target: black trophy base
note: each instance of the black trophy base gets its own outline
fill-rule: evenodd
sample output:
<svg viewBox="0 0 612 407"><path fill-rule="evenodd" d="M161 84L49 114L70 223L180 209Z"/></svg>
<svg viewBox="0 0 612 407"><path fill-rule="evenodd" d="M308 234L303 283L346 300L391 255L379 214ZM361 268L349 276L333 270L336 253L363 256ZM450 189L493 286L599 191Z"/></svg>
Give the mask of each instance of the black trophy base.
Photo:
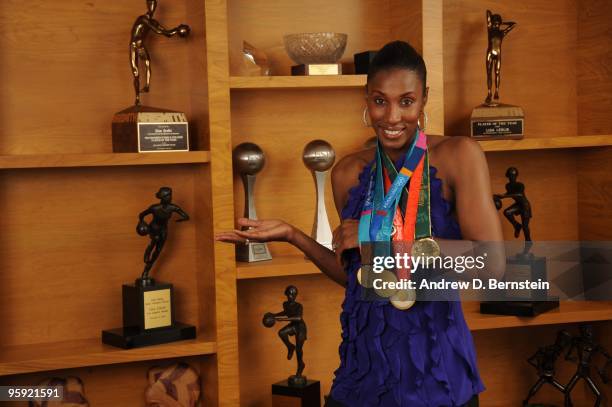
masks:
<svg viewBox="0 0 612 407"><path fill-rule="evenodd" d="M307 380L305 384L301 386L290 385L288 380L285 380L272 385L272 407L287 407L291 406L300 407L321 407L320 382L315 380Z"/></svg>
<svg viewBox="0 0 612 407"><path fill-rule="evenodd" d="M559 307L559 299L543 301L510 301L504 302L496 301L480 302L480 312L483 314L508 315L512 316L533 317L548 311Z"/></svg>
<svg viewBox="0 0 612 407"><path fill-rule="evenodd" d="M188 339L193 339L197 336L195 326L184 324L177 321L172 327L157 329L149 331L141 331L137 328L119 328L102 331L102 342L109 345L125 349L129 349L166 343Z"/></svg>

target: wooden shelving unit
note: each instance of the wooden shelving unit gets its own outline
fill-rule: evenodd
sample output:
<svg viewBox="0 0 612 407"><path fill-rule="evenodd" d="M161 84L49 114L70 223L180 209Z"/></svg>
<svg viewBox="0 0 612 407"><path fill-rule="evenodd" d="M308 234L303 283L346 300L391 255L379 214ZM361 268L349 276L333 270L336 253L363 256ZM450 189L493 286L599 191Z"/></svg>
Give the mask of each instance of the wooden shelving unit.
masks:
<svg viewBox="0 0 612 407"><path fill-rule="evenodd" d="M0 169L50 168L91 167L124 166L154 165L177 164L202 164L210 162L210 153L207 151L191 151L189 152L147 153L146 154L132 153L112 153L90 154L35 154L13 155L0 155Z"/></svg>
<svg viewBox="0 0 612 407"><path fill-rule="evenodd" d="M184 341L147 347L124 350L102 344L99 338L76 340L61 342L11 346L0 348L0 376L79 367L105 365L190 356L200 356L214 354L217 348L215 342L209 342L198 339Z"/></svg>
<svg viewBox="0 0 612 407"><path fill-rule="evenodd" d="M357 88L365 86L366 82L366 75L341 75L337 76L276 76L246 77L234 76L230 77L230 89L235 90L274 89L297 89L342 88Z"/></svg>
<svg viewBox="0 0 612 407"><path fill-rule="evenodd" d="M603 147L612 146L612 135L582 135L571 137L543 137L539 138L533 137L528 137L518 140L491 140L479 141L484 151L489 152L515 151L536 150L563 149L583 148L592 147Z"/></svg>
<svg viewBox="0 0 612 407"><path fill-rule="evenodd" d="M203 406L270 405L270 385L291 373L277 337L262 331L261 315L282 305L284 287L296 283L309 325L306 375L321 380L323 394L328 394L337 362L340 337L339 313L344 293L292 247L271 243L272 261L253 264L236 263L233 246L213 241L216 233L232 229L243 208L242 188L233 178L232 147L247 140L259 144L266 156L266 165L257 180L255 193L259 218L279 217L306 231L312 227L314 196L313 179L300 160L303 145L317 137L330 141L338 158L361 148L373 132L362 125L364 75L289 77L291 62L282 48L282 34L334 29L350 36L342 63L350 63L355 52L378 49L392 39L408 40L423 54L428 68L428 133L465 136L472 107L483 101L486 0L470 0L401 2L397 0L358 0L290 2L238 0L161 2L155 16L170 25L184 21L193 28L189 41L152 39L153 69L152 88L143 103L187 112L197 151L153 154L111 154L110 122L113 113L127 107L133 97L124 30L108 30L104 36L90 27L94 15L98 27L129 27L145 11L143 2L66 2L60 7L42 0L8 3L2 10L5 32L21 33L29 41L5 41L0 52L3 60L0 157L0 253L0 384L35 384L46 375L78 374L87 378L85 386L99 405L140 406L147 369L162 360L186 360L202 374ZM608 33L612 11L596 0L524 1L498 5L494 11L519 23L504 45L502 102L521 105L526 113L526 139L481 141L489 163L492 192L504 191L506 167L517 166L533 208L532 235L539 240L611 240L612 125L608 117L612 107ZM196 326L199 339L131 350L114 349L100 344L99 331L121 323L121 285L139 275L145 242L134 233L135 216L154 201L154 194L162 184L174 188L174 201L193 216L189 222L173 229L154 275L175 285L178 319ZM561 324L596 322L598 333L612 338L612 303L575 303L531 319L480 315L475 304L464 304L465 315L476 342L480 369L488 389L480 403L489 406L517 404L532 381L517 357L547 343ZM246 40L267 53L275 77L245 77L240 72L242 42ZM327 206L333 227L339 225L328 181ZM24 25L22 18L36 8L37 25ZM127 384L122 394L108 396L108 387L117 388L117 381ZM512 231L502 217L505 239L513 239Z"/></svg>

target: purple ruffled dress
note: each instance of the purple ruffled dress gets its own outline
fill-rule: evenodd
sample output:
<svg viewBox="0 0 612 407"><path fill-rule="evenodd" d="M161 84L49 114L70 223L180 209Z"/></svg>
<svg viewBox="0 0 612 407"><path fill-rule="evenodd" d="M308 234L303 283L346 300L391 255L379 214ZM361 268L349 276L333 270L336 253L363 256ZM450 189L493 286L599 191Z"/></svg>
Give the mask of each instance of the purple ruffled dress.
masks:
<svg viewBox="0 0 612 407"><path fill-rule="evenodd" d="M398 310L386 301L362 301L361 288L356 279L356 273L360 266L359 250L355 249L345 253L348 258L346 270L348 274L348 283L341 314L342 342L339 349L341 363L336 372L330 395L335 400L349 407L371 406L394 407L421 407L460 406L485 389L478 372L473 340L464 318L460 302L418 302L408 310ZM431 215L433 235L441 238L460 239L461 233L458 224L451 215L452 205L442 198L442 181L436 177L436 168L430 166ZM342 219L359 219L365 195L371 166L370 162L359 176L359 184L350 190L347 203L342 212Z"/></svg>

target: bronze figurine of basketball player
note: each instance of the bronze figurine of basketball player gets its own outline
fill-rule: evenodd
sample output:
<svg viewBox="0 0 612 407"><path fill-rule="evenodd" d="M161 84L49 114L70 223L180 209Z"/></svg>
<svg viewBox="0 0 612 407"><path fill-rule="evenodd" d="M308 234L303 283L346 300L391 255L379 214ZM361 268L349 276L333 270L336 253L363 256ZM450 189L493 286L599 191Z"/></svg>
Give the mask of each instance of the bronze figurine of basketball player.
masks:
<svg viewBox="0 0 612 407"><path fill-rule="evenodd" d="M503 22L502 17L498 14L493 14L490 10L486 10L488 38L488 45L486 57L487 82L488 92L485 103L490 106L497 106L499 99L500 72L501 70L501 51L502 41L507 34L513 29L516 23L512 22ZM492 95L493 75L495 78L495 91L492 102Z"/></svg>
<svg viewBox="0 0 612 407"><path fill-rule="evenodd" d="M593 358L600 352L609 361L604 365L604 369L597 370L605 384L609 380L604 370L610 362L611 356L607 353L603 347L596 342L593 336L592 327L589 325L580 325L580 336L574 339L571 346L566 355L566 359L577 362L577 370L565 387L565 401L564 406L568 407L572 406L571 397L571 392L579 379L583 379L596 397L595 406L599 406L602 399L601 392L591 377L591 366ZM571 356L575 348L578 357Z"/></svg>
<svg viewBox="0 0 612 407"><path fill-rule="evenodd" d="M297 358L297 369L296 374L289 377L288 382L289 386L304 386L307 382L306 376L302 375L305 365L303 361L303 347L304 343L307 338L307 328L303 318L303 308L301 304L296 301L298 290L295 286L291 285L285 288L285 294L287 297L287 301L283 302L283 311L276 313L269 312L265 314L262 321L264 326L268 328L274 326L275 322L287 321L290 323L279 330L278 334L288 350L287 359L290 360L295 352ZM295 336L295 345L289 341L289 336Z"/></svg>
<svg viewBox="0 0 612 407"><path fill-rule="evenodd" d="M190 32L190 26L183 24L171 29L167 29L152 16L157 8L157 0L146 0L147 6L147 12L137 18L132 27L130 45L130 61L133 77L134 75L134 87L136 95L135 105L140 105L140 92L144 93L149 92L150 84L151 71L149 54L144 43L150 31L167 37L171 37L177 34L181 37L187 37ZM140 87L140 79L142 75L140 69L140 62L141 58L145 66L145 84L143 88Z"/></svg>
<svg viewBox="0 0 612 407"><path fill-rule="evenodd" d="M571 334L564 329L558 333L554 344L539 348L537 352L528 359L528 363L535 367L538 372L538 380L530 389L527 397L523 402L523 406L527 406L530 400L539 390L543 384L548 383L564 394L565 392L565 386L558 382L555 376L555 365L556 361L566 348L571 344L572 338Z"/></svg>
<svg viewBox="0 0 612 407"><path fill-rule="evenodd" d="M525 187L523 183L516 181L518 176L518 170L514 167L509 167L506 172L506 177L510 180L505 186L506 190L506 194L495 194L494 199L495 205L497 209L501 209L502 203L502 199L507 198L511 199L515 202L504 210L504 215L514 227L514 237L519 237L521 230L523 231L526 242L531 242L531 238L529 226L529 222L532 216L531 206L525 194ZM519 222L514 218L518 216L522 220Z"/></svg>
<svg viewBox="0 0 612 407"><path fill-rule="evenodd" d="M154 204L139 214L139 221L137 227L137 233L142 236L149 236L150 242L145 251L144 256L145 267L139 282L144 286L154 285L153 279L149 277L149 273L164 246L167 238L168 222L174 213L177 213L180 217L177 222L189 220L189 215L183 211L180 207L172 203L172 189L168 187L161 187L156 194L156 198L160 199L160 203ZM152 220L148 223L144 220L147 215L152 215Z"/></svg>

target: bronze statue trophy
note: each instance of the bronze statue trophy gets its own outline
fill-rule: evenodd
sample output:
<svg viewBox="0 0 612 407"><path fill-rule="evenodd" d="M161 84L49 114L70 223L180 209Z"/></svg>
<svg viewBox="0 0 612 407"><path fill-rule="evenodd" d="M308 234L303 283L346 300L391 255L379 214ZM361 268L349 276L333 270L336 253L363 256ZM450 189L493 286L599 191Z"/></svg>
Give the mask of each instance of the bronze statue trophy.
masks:
<svg viewBox="0 0 612 407"><path fill-rule="evenodd" d="M556 340L554 344L539 348L536 353L527 360L529 364L536 368L538 373L538 380L530 389L526 398L523 402L523 406L529 405L529 401L539 390L543 384L548 383L565 395L565 386L560 383L555 377L555 365L558 358L571 343L572 339L570 332L563 330L558 332Z"/></svg>
<svg viewBox="0 0 612 407"><path fill-rule="evenodd" d="M596 407L600 406L602 399L601 392L591 377L591 366L593 362L593 358L599 353L603 355L606 359L604 366L600 369L596 369L603 382L607 384L609 380L606 370L608 366L612 363L612 356L599 344L594 339L591 325L580 325L580 336L572 340L572 343L564 359L577 362L577 370L565 387L565 394L564 407L571 407L573 404L571 400L571 393L579 379L583 379L596 398L594 405ZM576 352L577 356L572 356L574 349Z"/></svg>
<svg viewBox="0 0 612 407"><path fill-rule="evenodd" d="M307 338L307 328L303 318L303 307L296 299L299 291L295 286L291 285L284 290L288 300L283 303L283 310L277 313L268 312L264 316L262 322L265 327L270 328L274 326L276 322L290 322L277 332L287 349L287 359L289 360L296 356L297 364L297 370L295 375L291 375L288 379L272 385L273 406L296 405L312 407L320 407L320 382L311 380L302 375L305 365L303 358L303 345ZM289 340L290 335L295 337L295 344Z"/></svg>
<svg viewBox="0 0 612 407"><path fill-rule="evenodd" d="M150 152L189 151L189 143L188 124L185 113L159 108L141 105L141 93L148 93L150 88L151 68L150 56L145 43L150 32L168 37L179 36L184 38L188 36L191 28L183 23L169 30L153 17L157 4L157 0L146 0L147 12L136 19L131 30L130 49L130 65L134 79L135 101L134 105L115 114L112 125L113 152ZM140 85L144 79L144 86Z"/></svg>
<svg viewBox="0 0 612 407"><path fill-rule="evenodd" d="M193 339L196 335L196 327L175 321L173 302L173 284L157 282L149 276L150 271L162 251L168 235L168 223L174 213L180 217L177 222L188 221L190 216L177 205L172 203L172 190L168 187L162 187L155 195L161 201L150 206L139 214L139 219L136 229L137 233L142 236L149 236L150 242L144 253L144 269L140 278L136 279L134 284L123 284L122 289L123 311L123 328L102 331L102 341L107 344L127 349L175 341L185 339ZM145 217L152 216L151 221L147 223Z"/></svg>
<svg viewBox="0 0 612 407"><path fill-rule="evenodd" d="M486 58L487 84L488 90L484 103L474 108L471 117L471 136L478 139L519 139L523 137L523 131L524 113L522 107L499 103L499 90L501 79L502 42L506 35L515 27L516 23L512 22L504 22L499 14L493 14L490 10L486 11L488 38ZM493 94L493 82L496 86Z"/></svg>
<svg viewBox="0 0 612 407"><path fill-rule="evenodd" d="M515 237L519 237L521 230L525 237L525 243L522 251L506 259L506 271L504 276L505 282L521 282L526 280L533 282L540 280L547 281L546 258L536 256L530 252L533 245L529 225L532 214L531 206L525 194L525 187L523 183L517 181L518 169L511 167L506 170L506 176L509 181L505 186L506 192L502 194L495 194L493 198L497 209L501 209L503 199L509 199L514 202L504 210L504 215L513 226ZM559 298L549 296L547 289L508 290L504 293L507 301L489 301L481 302L480 313L523 316L534 316L559 306Z"/></svg>

